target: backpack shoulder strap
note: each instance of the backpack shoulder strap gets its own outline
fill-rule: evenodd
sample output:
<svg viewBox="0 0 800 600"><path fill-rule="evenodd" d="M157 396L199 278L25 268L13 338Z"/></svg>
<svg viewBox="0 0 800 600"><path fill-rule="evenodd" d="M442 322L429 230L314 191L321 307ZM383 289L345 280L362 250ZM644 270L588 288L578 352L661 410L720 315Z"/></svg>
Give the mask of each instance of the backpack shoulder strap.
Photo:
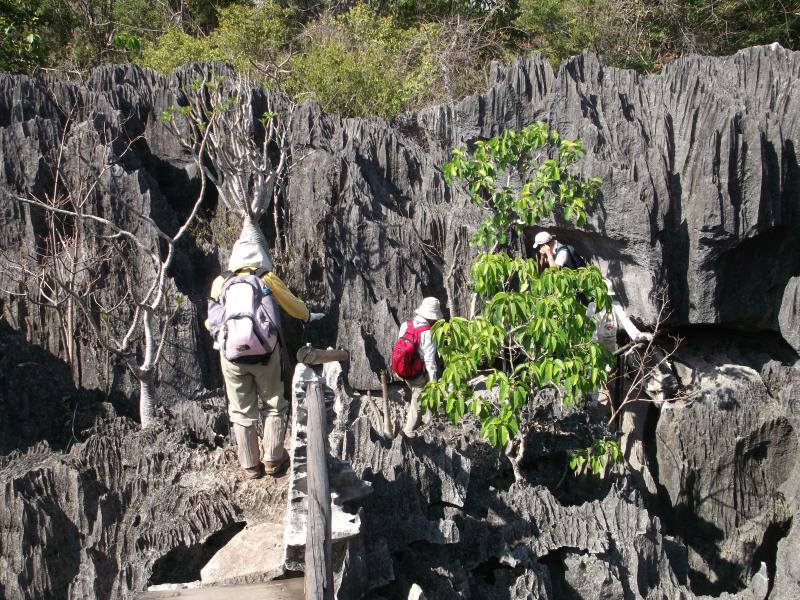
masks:
<svg viewBox="0 0 800 600"><path fill-rule="evenodd" d="M431 329L431 326L428 324L422 325L418 327L414 327L412 319L407 322L406 335L411 335L411 341L418 344L421 333L422 333Z"/></svg>
<svg viewBox="0 0 800 600"><path fill-rule="evenodd" d="M209 298L217 303L222 296L224 291L227 287L228 282L235 276L234 271L226 270L219 275L212 283L212 287L209 294Z"/></svg>
<svg viewBox="0 0 800 600"><path fill-rule="evenodd" d="M581 266L585 266L586 263L584 259L580 256L572 245L567 244L566 247L569 254L570 260L572 261L574 268L580 268Z"/></svg>
<svg viewBox="0 0 800 600"><path fill-rule="evenodd" d="M553 253L554 259L560 254L563 252L566 252L570 260L572 259L572 255L570 250L570 246L566 244L559 244L557 250Z"/></svg>
<svg viewBox="0 0 800 600"><path fill-rule="evenodd" d="M412 320L408 320L407 322L406 320L406 329L401 336L402 337L406 336L408 334L413 334L414 330L413 324Z"/></svg>
<svg viewBox="0 0 800 600"><path fill-rule="evenodd" d="M225 277L225 273L223 273L215 278L212 284L211 288L209 292L209 300L215 302L219 301L222 289L226 280Z"/></svg>
<svg viewBox="0 0 800 600"><path fill-rule="evenodd" d="M262 293L262 289L267 286L258 278L258 283L253 281L253 274L251 269L243 269L235 272L227 271L220 276L223 277L223 282L220 289L219 295L222 296L233 283L241 282L250 285L256 292L258 294Z"/></svg>

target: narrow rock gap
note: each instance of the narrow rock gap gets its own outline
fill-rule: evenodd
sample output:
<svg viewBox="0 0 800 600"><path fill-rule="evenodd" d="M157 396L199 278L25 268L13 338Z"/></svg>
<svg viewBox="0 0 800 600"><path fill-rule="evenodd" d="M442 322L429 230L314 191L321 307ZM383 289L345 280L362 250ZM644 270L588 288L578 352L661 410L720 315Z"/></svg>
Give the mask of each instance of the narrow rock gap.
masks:
<svg viewBox="0 0 800 600"><path fill-rule="evenodd" d="M768 590L765 600L769 598L775 583L777 571L777 554L780 541L787 536L792 526L793 519L789 517L788 521L781 523L772 523L765 532L762 544L753 556L752 570L754 573L758 571L762 562L767 566L768 577L769 581L768 586Z"/></svg>
<svg viewBox="0 0 800 600"><path fill-rule="evenodd" d="M512 568L501 563L497 557L490 557L490 558L473 569L471 570L471 574L475 577L481 578L486 584L494 584L496 581L496 572L503 569L512 570Z"/></svg>
<svg viewBox="0 0 800 600"><path fill-rule="evenodd" d="M540 558L539 562L545 566L550 577L553 594L553 597L563 600L582 600L573 588L569 584L566 579L566 567L564 563L564 556L565 548L560 548L552 551Z"/></svg>
<svg viewBox="0 0 800 600"><path fill-rule="evenodd" d="M187 546L183 543L169 551L154 563L152 573L148 582L148 586L173 583L187 583L199 580L201 570L211 558L237 534L245 528L247 522L235 522L209 536L204 542Z"/></svg>

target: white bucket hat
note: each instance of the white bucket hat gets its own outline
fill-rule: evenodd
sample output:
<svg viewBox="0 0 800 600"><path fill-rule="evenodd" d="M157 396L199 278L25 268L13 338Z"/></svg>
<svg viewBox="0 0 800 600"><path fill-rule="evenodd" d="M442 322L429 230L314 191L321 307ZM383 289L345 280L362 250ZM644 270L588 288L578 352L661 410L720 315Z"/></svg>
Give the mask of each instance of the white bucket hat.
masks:
<svg viewBox="0 0 800 600"><path fill-rule="evenodd" d="M542 231L537 233L534 240L534 250L544 245L550 243L554 239L553 236L546 231Z"/></svg>
<svg viewBox="0 0 800 600"><path fill-rule="evenodd" d="M415 311L415 314L421 316L421 317L430 321L436 321L443 318L443 314L441 309L439 300L434 297L426 297Z"/></svg>
<svg viewBox="0 0 800 600"><path fill-rule="evenodd" d="M267 251L258 240L256 234L249 228L245 226L242 231L240 236L232 248L228 266L229 271L235 271L244 267L262 268L272 271L273 267L272 262Z"/></svg>

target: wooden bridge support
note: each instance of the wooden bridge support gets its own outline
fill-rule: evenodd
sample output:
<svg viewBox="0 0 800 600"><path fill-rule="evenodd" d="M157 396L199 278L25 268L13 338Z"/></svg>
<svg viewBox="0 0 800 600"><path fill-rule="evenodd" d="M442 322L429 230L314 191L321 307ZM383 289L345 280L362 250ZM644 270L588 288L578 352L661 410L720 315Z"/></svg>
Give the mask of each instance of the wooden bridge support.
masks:
<svg viewBox="0 0 800 600"><path fill-rule="evenodd" d="M326 433L325 404L319 381L315 380L306 383L308 416L307 465L308 503L307 530L305 554L305 591L307 600L333 600L332 536L331 529L331 504L325 442Z"/></svg>

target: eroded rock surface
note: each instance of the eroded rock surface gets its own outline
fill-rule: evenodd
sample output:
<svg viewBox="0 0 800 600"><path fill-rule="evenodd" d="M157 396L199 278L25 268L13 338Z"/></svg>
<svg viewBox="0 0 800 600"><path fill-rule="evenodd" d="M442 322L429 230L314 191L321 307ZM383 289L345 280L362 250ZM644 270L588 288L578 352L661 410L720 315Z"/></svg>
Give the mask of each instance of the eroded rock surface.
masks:
<svg viewBox="0 0 800 600"><path fill-rule="evenodd" d="M603 576L601 581L581 579L583 585L611 595L596 597L693 597L673 571L668 553L682 553L677 542L664 536L659 520L650 515L635 492L614 485L603 499L574 506L562 504L547 488L526 482L509 483L507 463L498 473L498 465L479 465L468 457L472 450L461 443L445 443L443 437L460 437L456 431L432 429L412 439L401 436L387 442L370 429L366 416L354 421L342 447L343 457L352 463L356 472L371 483L375 492L363 501L363 549L381 548L392 564L391 583L387 586L385 564L369 561L341 577L353 589L359 589L369 597L399 598L416 582L430 598L509 598L567 598L558 592L568 586L580 598L575 571L587 564ZM472 475L495 470L495 481ZM489 453L474 460L499 461L501 457Z"/></svg>
<svg viewBox="0 0 800 600"><path fill-rule="evenodd" d="M690 574L696 590L715 593L737 590L755 573L774 550L776 541L786 534L795 514L791 498L783 491L799 461L797 425L780 396L788 394L787 383L774 380L769 388L759 372L749 366L726 363L723 354L697 356L687 347L678 358L691 364L691 369L683 375L695 379L690 398L663 407L654 433L658 483L662 498L670 509L667 518L671 528L685 540L689 547Z"/></svg>
<svg viewBox="0 0 800 600"><path fill-rule="evenodd" d="M492 72L490 89L457 103L399 116L391 122L338 118L309 103L292 108L278 97L275 105L289 127L293 166L274 214L264 222L282 277L327 318L312 327L288 329L290 345L303 340L350 349L349 385L374 389L398 327L424 295L438 295L453 314L467 311L466 266L473 255L467 241L482 217L461 188L445 187L440 169L451 148L541 119L584 141L588 154L581 170L604 180L597 209L583 233L557 219L547 225L607 271L632 316L647 324L654 320L656 289L666 287L672 326L743 329L790 363L797 358L797 278L800 273L800 118L800 54L770 46L743 50L730 58L684 57L649 77L604 66L591 54L575 57L555 72L541 56L522 59ZM464 434L439 424L417 439L380 439L354 403L331 445L374 489L359 515L365 533L345 543L337 557L338 584L349 596L393 597L416 582L430 598L692 597L705 592L743 599L800 597L797 523L800 474L797 457L798 369L765 362L697 358L688 361L704 391L697 399L650 414L657 441L646 448L658 495L642 495L623 478L584 498L558 492L558 479L537 470L542 455L552 461L568 447L557 437L528 438L524 444L526 477L516 482L508 462ZM233 474L233 451L210 449L222 441L224 420L208 391L220 386L215 355L201 326L208 285L225 263L237 224L219 213L213 189L203 202L204 221L180 249L173 275L176 287L191 300L182 307L158 373L159 394L179 427L142 434L107 405L75 410L74 383L57 384L36 399L37 415L52 406L56 421L2 429L6 451L49 439L64 455L41 446L0 459L0 566L0 594L6 597L111 598L200 569L202 553L249 523L276 518L263 507L285 506L284 492L240 483ZM140 213L169 229L185 214L199 183L189 159L157 120L176 99L178 80L192 76L195 66L165 77L131 66L97 68L83 84L0 75L0 247L6 256L21 261L43 241L43 216L15 199L16 194L41 193L52 188L51 164L66 129L65 177L80 180L81 150L115 132L114 153L126 140L141 136L128 154L111 166L92 202L98 211L146 235ZM74 379L79 387L108 392L119 414L135 403L135 386L125 370L79 338ZM63 354L56 321L17 297L3 296L1 309L11 326L54 354ZM31 367L4 355L0 367L12 375L0 390L5 412L18 418L25 406L18 384ZM75 445L70 414L83 423L101 415L112 420ZM112 268L104 289L110 302L121 285ZM0 288L18 289L2 270Z"/></svg>
<svg viewBox="0 0 800 600"><path fill-rule="evenodd" d="M543 397L530 418L554 422L555 430L533 426L525 433L529 456L516 481L508 459L477 442L471 424L456 428L437 418L414 438L385 439L362 414L364 399L351 390L340 389L337 409L347 426L331 434L331 448L373 487L373 494L359 502L363 533L341 551L336 562L338 587L349 597L404 598L415 583L431 598L723 598L743 600L797 597L800 587L791 557L796 541L798 458L797 408L800 404L800 371L751 353L752 366L731 362L737 351L710 353L702 343L689 340L680 351L678 372L687 386L677 401L649 405L653 413L643 422L645 446L657 494L637 488L637 478L612 472L608 481L590 481L594 492L581 496L582 482L571 476L557 484L546 472L546 463L559 454L562 464L570 448L578 448L594 436L588 424L580 426L580 412L549 413Z"/></svg>
<svg viewBox="0 0 800 600"><path fill-rule="evenodd" d="M76 599L81 598L125 598L151 584L199 580L200 569L218 549L234 536L246 522L257 523L270 520L282 522L286 486L240 481L234 450L215 450L196 444L188 431L136 431L136 425L122 418L102 426L84 442L73 447L69 454L56 454L44 446L0 459L0 479L3 489L0 505L0 593L9 600L28 598Z"/></svg>

